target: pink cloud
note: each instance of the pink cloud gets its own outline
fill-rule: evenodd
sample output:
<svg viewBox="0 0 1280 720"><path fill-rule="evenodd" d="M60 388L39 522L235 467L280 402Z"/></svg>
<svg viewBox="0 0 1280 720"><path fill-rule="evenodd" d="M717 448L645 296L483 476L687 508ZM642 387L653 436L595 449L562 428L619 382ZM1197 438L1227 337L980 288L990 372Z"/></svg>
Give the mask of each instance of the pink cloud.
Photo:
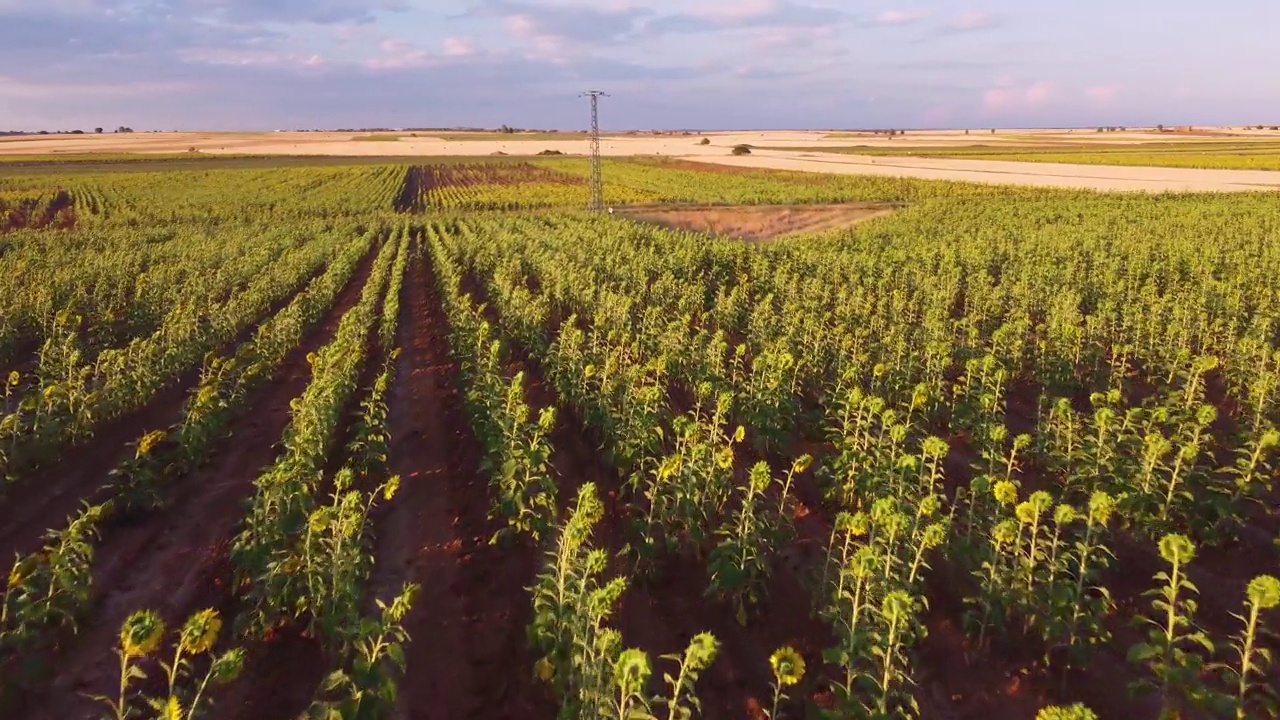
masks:
<svg viewBox="0 0 1280 720"><path fill-rule="evenodd" d="M510 16L504 19L504 24L509 34L521 38L528 38L537 34L538 30L536 23L529 15L521 14Z"/></svg>
<svg viewBox="0 0 1280 720"><path fill-rule="evenodd" d="M888 26L903 25L914 23L929 17L929 13L924 11L886 11L879 14L876 18L875 22L880 25Z"/></svg>
<svg viewBox="0 0 1280 720"><path fill-rule="evenodd" d="M1051 99L1053 92L1052 84L1044 82L1037 82L1026 89L1024 96L1025 102L1029 105L1041 105Z"/></svg>
<svg viewBox="0 0 1280 720"><path fill-rule="evenodd" d="M388 54L403 54L412 50L414 46L406 40L400 39L386 39L380 43L379 47L384 52Z"/></svg>
<svg viewBox="0 0 1280 720"><path fill-rule="evenodd" d="M995 25L995 18L991 13L983 11L972 11L961 14L951 25L952 29L960 31L967 31L987 28Z"/></svg>
<svg viewBox="0 0 1280 720"><path fill-rule="evenodd" d="M476 54L476 47L472 40L465 38L447 37L443 42L443 54L448 57L468 57Z"/></svg>
<svg viewBox="0 0 1280 720"><path fill-rule="evenodd" d="M1118 85L1111 84L1105 85L1088 87L1085 91L1086 95L1095 101L1106 102L1113 100L1118 96L1120 89Z"/></svg>
<svg viewBox="0 0 1280 720"><path fill-rule="evenodd" d="M325 67L329 64L324 58L316 54L308 55L267 51L210 48L208 49L192 49L181 53L184 60L201 64L250 67L267 67L301 69L316 69Z"/></svg>
<svg viewBox="0 0 1280 720"><path fill-rule="evenodd" d="M765 28L753 33L752 40L753 47L760 50L770 50L790 48L811 48L814 43L832 38L837 35L837 28L833 26L819 26L814 28L788 27L781 27Z"/></svg>
<svg viewBox="0 0 1280 720"><path fill-rule="evenodd" d="M1042 106L1052 102L1055 94L1054 86L1050 83L1043 81L1034 82L1028 85L1018 85L1007 77L997 80L996 86L984 91L982 98L982 107L985 112L990 113L1009 110L1027 109Z"/></svg>
<svg viewBox="0 0 1280 720"><path fill-rule="evenodd" d="M689 13L708 21L723 23L731 23L772 14L778 10L779 4L777 0L739 0L735 2L724 2Z"/></svg>
<svg viewBox="0 0 1280 720"><path fill-rule="evenodd" d="M385 56L371 59L364 63L365 67L372 69L399 69L425 66L431 63L434 59L430 53L405 40L392 38L384 40L379 46Z"/></svg>

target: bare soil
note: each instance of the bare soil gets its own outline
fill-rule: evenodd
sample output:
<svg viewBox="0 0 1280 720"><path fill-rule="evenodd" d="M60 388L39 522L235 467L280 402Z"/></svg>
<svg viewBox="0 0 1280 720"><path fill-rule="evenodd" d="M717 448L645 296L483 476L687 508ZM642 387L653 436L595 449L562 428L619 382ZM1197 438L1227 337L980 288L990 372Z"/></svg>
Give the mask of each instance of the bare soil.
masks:
<svg viewBox="0 0 1280 720"><path fill-rule="evenodd" d="M552 718L556 710L533 680L525 633L531 607L524 588L532 583L539 558L534 547L490 545L489 540L498 527L488 519L489 498L487 482L479 471L480 448L469 430L458 379L458 369L450 353L448 328L426 258L418 257L411 263L405 289L400 336L402 352L390 402L391 467L402 478L399 494L375 513L375 570L370 595L384 600L397 593L404 582L418 583L421 589L404 624L412 639L407 648L406 681L401 684L395 716L399 720L455 719Z"/></svg>
<svg viewBox="0 0 1280 720"><path fill-rule="evenodd" d="M184 373L171 385L158 393L143 407L102 424L83 444L62 451L52 463L35 469L6 494L0 495L0 563L19 554L25 555L42 547L45 531L51 527L59 527L86 503L92 505L106 500L113 491L105 485L110 471L134 452L131 443L148 431L169 427L181 419L187 396L199 381L201 368L197 365ZM249 339L259 323L249 323L220 351L226 353ZM280 298L267 309L262 318L272 317L289 303L297 294L291 293Z"/></svg>
<svg viewBox="0 0 1280 720"><path fill-rule="evenodd" d="M621 210L621 214L634 220L656 224L664 227L748 240L764 240L798 233L822 231L851 226L871 219L890 215L896 208L884 204L852 203L829 205L772 205L627 208Z"/></svg>

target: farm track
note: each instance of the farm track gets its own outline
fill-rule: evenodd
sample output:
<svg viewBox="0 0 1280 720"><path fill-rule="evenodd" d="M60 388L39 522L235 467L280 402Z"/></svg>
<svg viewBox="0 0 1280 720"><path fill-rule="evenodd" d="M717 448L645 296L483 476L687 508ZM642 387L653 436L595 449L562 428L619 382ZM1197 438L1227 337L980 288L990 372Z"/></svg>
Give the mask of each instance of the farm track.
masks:
<svg viewBox="0 0 1280 720"><path fill-rule="evenodd" d="M398 720L552 718L556 710L533 680L525 631L532 610L524 588L533 582L538 560L536 549L525 545L506 547L488 543L500 525L488 519L488 483L479 471L480 449L466 418L456 364L450 352L448 328L427 257L418 256L409 265L401 316L399 369L390 394L391 472L401 474L401 488L394 500L375 510L375 563L370 594L385 600L407 581L422 586L404 625L412 639L405 650L408 664L394 716Z"/></svg>
<svg viewBox="0 0 1280 720"><path fill-rule="evenodd" d="M87 442L64 450L54 463L34 469L28 476L21 477L9 494L0 494L0 558L4 563L17 554L25 555L38 549L43 541L43 533L54 523L61 523L85 503L95 504L110 498L111 490L104 485L110 471L133 452L130 444L148 430L166 428L181 420L187 396L199 384L203 363L198 363L185 372L172 384L159 392L141 408L108 421L94 432ZM259 325L286 307L312 280L323 272L322 264L295 291L278 299L254 322L248 324L217 352L226 354L250 339Z"/></svg>
<svg viewBox="0 0 1280 720"><path fill-rule="evenodd" d="M231 568L228 553L242 515L242 503L252 492L257 473L277 456L276 444L290 419L290 401L301 393L311 378L307 356L331 339L343 314L355 305L373 266L371 252L340 293L323 321L288 356L272 381L244 406L253 409L233 422L225 449L210 464L168 487L170 504L163 514L107 527L94 561L93 582L96 600L77 636L53 653L58 675L51 685L31 694L24 719L73 720L97 718L102 708L80 693L110 694L118 678L114 649L120 625L129 613L142 607L156 610L173 628L200 607L231 609Z"/></svg>

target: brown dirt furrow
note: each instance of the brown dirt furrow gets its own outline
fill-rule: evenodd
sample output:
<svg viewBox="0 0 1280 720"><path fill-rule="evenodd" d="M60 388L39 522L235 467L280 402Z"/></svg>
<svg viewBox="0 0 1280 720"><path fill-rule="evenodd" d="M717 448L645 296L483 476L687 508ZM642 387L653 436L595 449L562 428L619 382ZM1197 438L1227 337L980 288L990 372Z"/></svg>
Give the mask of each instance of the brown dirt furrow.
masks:
<svg viewBox="0 0 1280 720"><path fill-rule="evenodd" d="M82 694L112 694L118 666L114 651L120 625L130 612L144 608L156 609L173 628L200 607L232 608L231 569L228 553L256 477L277 455L276 444L290 418L290 401L301 393L311 378L307 356L332 338L342 315L356 303L371 268L372 253L340 294L325 319L287 358L272 382L245 406L253 409L233 423L225 449L210 464L173 485L171 503L163 514L108 528L94 562L93 585L96 597L77 636L54 652L57 674L50 685L32 694L22 717L45 720L74 720L96 718L102 709Z"/></svg>
<svg viewBox="0 0 1280 720"><path fill-rule="evenodd" d="M7 563L17 554L26 554L40 548L46 528L61 526L85 502L97 502L103 500L102 486L110 470L133 452L129 444L148 430L167 427L180 420L186 396L200 377L196 368L176 383L161 391L143 408L106 423L84 444L62 451L58 460L22 478L0 504L0 557Z"/></svg>
<svg viewBox="0 0 1280 720"><path fill-rule="evenodd" d="M422 586L405 624L412 639L407 648L407 670L394 717L404 720L452 719L551 718L555 712L532 680L525 632L531 608L525 587L532 583L538 561L535 549L525 546L506 547L488 544L497 527L487 516L489 504L488 484L479 472L480 449L469 429L458 379L458 369L450 353L448 328L427 259L418 257L410 265L400 333L401 355L390 403L391 467L402 479L399 495L376 512L375 570L370 592L381 600L392 596L406 580Z"/></svg>
<svg viewBox="0 0 1280 720"><path fill-rule="evenodd" d="M85 444L64 450L53 464L38 468L20 481L9 495L0 495L0 563L6 563L17 554L27 555L41 546L47 528L60 526L85 503L96 504L110 498L110 489L104 486L110 471L133 452L130 443L149 430L166 428L181 420L187 396L200 380L201 365L197 365L181 375L175 383L157 393L144 407L105 423ZM250 323L219 351L229 352L250 338L260 323ZM273 316L290 303L297 293L276 300L259 321Z"/></svg>
<svg viewBox="0 0 1280 720"><path fill-rule="evenodd" d="M224 690L210 695L223 708L233 720L293 720L306 710L333 661L333 655L326 652L321 642L307 633L305 627L292 625L274 631L267 640L249 645L241 679ZM324 470L324 481L316 494L319 503L327 503L333 491L333 478L351 458L347 448L357 421L361 402L367 397L383 364L376 323L370 327L366 340L366 359L355 386L358 390L348 400L343 408ZM368 256L371 264L377 251ZM363 289L364 280L357 285Z"/></svg>

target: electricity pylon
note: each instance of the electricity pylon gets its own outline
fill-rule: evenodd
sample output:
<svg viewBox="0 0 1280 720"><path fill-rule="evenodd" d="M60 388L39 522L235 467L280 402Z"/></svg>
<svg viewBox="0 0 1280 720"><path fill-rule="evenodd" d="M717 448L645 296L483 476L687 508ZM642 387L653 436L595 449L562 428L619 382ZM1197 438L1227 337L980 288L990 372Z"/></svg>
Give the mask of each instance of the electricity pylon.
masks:
<svg viewBox="0 0 1280 720"><path fill-rule="evenodd" d="M590 90L580 94L579 97L590 97L591 123L590 146L591 150L590 173L590 194L589 209L593 211L601 211L604 207L602 183L601 157L598 112L598 102L600 97L609 97L607 93L597 90Z"/></svg>

